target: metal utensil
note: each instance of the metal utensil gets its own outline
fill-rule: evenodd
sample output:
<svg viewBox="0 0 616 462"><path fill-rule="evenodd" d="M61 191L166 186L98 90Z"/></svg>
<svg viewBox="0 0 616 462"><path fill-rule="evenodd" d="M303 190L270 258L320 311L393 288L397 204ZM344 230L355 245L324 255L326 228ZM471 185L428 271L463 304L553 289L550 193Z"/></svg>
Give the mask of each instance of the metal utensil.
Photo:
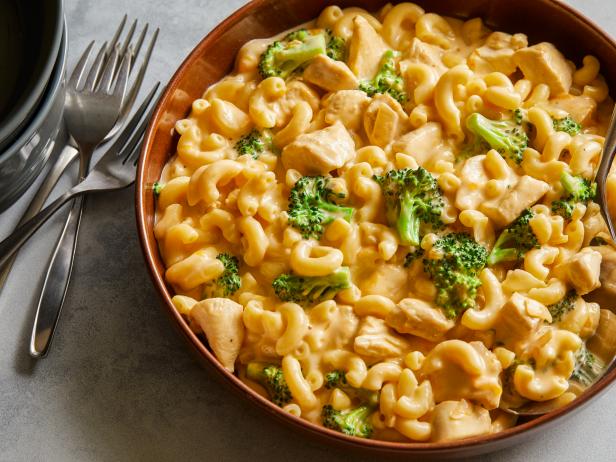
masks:
<svg viewBox="0 0 616 462"><path fill-rule="evenodd" d="M37 213L42 207L53 189L66 169L78 155L78 150L73 140L69 139L67 144L62 151L20 219L17 226L21 225ZM150 59L152 52L157 40L159 29L156 29L149 43L145 56L122 106L121 114L115 125L100 144L103 144L110 140L125 124L128 116L134 104L136 97L140 90ZM131 74L141 49L149 27L146 22L134 48L134 58L131 64ZM17 255L14 255L4 266L0 267L0 293L11 270ZM127 15L125 15L109 43L108 50L113 49L118 42L127 21ZM127 45L132 37L137 24L136 19L132 24L124 42L123 47Z"/></svg>
<svg viewBox="0 0 616 462"><path fill-rule="evenodd" d="M597 185L597 201L600 206L602 215L606 223L613 241L616 242L616 231L609 210L607 201L606 184L607 177L616 152L616 106L613 112L604 142L601 160L597 172L595 180Z"/></svg>
<svg viewBox="0 0 616 462"><path fill-rule="evenodd" d="M69 190L25 223L18 228L0 243L0 265L4 264L49 218L67 202L86 193L107 191L121 189L129 186L134 182L139 151L140 143L143 138L145 128L154 109L152 101L156 101L155 95L159 85L157 83L134 116L133 116L111 148L104 154L84 180Z"/></svg>

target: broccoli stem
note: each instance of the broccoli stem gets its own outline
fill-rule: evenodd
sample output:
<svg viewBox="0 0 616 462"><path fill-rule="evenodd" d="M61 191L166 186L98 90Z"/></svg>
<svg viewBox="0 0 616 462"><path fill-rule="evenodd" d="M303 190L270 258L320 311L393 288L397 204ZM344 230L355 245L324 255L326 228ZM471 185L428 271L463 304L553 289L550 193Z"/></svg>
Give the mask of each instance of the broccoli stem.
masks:
<svg viewBox="0 0 616 462"><path fill-rule="evenodd" d="M417 213L418 205L414 200L414 197L407 191L402 194L401 207L400 213L396 225L402 244L415 246L419 245L420 240L419 236L420 232L420 220Z"/></svg>

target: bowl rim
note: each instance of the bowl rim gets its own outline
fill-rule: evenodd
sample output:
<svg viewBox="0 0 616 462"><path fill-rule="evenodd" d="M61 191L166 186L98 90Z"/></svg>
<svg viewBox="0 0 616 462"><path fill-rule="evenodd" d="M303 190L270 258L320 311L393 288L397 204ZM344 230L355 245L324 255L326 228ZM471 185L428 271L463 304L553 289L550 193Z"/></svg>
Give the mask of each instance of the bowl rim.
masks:
<svg viewBox="0 0 616 462"><path fill-rule="evenodd" d="M192 330L174 306L171 300L172 295L160 273L156 269L156 260L158 253L158 247L155 241L150 245L150 236L153 232L148 226L146 214L146 201L149 187L146 183L146 166L156 131L155 121L159 121L172 94L178 88L178 83L189 68L195 57L203 55L205 50L214 45L218 38L229 28L269 0L253 0L236 10L209 32L189 53L174 73L159 99L146 130L139 160L135 191L135 202L137 225L140 243L150 275L160 297L164 300L167 314L172 318L183 337L199 355L199 359L208 361L203 364L216 371L218 379L224 379L234 391L255 404L272 416L323 439L364 450L381 451L403 455L425 455L451 453L464 449L470 449L515 438L561 421L564 416L578 412L592 400L607 390L616 380L616 367L608 372L590 388L570 403L549 413L499 432L475 436L459 440L440 442L397 442L348 436L292 415L277 406L246 385L236 376L225 369ZM557 8L562 9L596 31L600 36L616 49L616 41L592 20L576 9L560 0L542 0Z"/></svg>
<svg viewBox="0 0 616 462"><path fill-rule="evenodd" d="M30 124L33 116L38 110L46 94L46 89L51 83L58 58L61 52L61 47L65 32L64 21L64 5L63 0L54 0L55 5L53 22L51 32L54 38L48 43L44 43L42 47L48 47L50 52L39 65L41 70L37 80L31 83L25 90L30 90L29 95L28 93L20 95L13 110L9 111L0 128L0 156L9 150L16 140Z"/></svg>

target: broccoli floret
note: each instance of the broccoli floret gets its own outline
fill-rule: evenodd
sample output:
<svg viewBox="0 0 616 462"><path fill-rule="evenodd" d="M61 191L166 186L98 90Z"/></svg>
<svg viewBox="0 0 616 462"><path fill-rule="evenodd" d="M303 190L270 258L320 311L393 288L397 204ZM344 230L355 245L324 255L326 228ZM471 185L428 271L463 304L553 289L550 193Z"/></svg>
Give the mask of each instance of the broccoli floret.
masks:
<svg viewBox="0 0 616 462"><path fill-rule="evenodd" d="M283 372L281 367L277 365L258 362L251 362L247 365L246 372L246 377L258 383L265 388L272 402L281 407L289 403L293 398L290 390L284 378Z"/></svg>
<svg viewBox="0 0 616 462"><path fill-rule="evenodd" d="M424 250L420 247L418 247L415 251L411 252L410 252L405 256L404 267L409 267L417 260L423 257L424 253Z"/></svg>
<svg viewBox="0 0 616 462"><path fill-rule="evenodd" d="M547 307L552 317L552 323L559 322L565 314L574 309L578 296L575 290L570 290L563 299L556 303L552 304Z"/></svg>
<svg viewBox="0 0 616 462"><path fill-rule="evenodd" d="M486 249L475 241L468 233L451 233L439 238L433 246L429 254L436 257L423 259L424 271L431 277L437 290L436 304L444 309L445 313L449 318L453 318L466 309L474 307L477 289L482 285L478 275L485 266L488 254Z"/></svg>
<svg viewBox="0 0 616 462"><path fill-rule="evenodd" d="M521 125L526 119L526 111L520 108L518 108L513 111L513 120L516 124Z"/></svg>
<svg viewBox="0 0 616 462"><path fill-rule="evenodd" d="M570 379L585 387L590 386L601 374L603 370L603 363L583 345L578 351L576 355L576 362L575 367Z"/></svg>
<svg viewBox="0 0 616 462"><path fill-rule="evenodd" d="M283 40L272 42L261 56L259 64L259 71L262 77L266 78L275 76L283 78L286 78L308 61L320 54L325 54L327 45L325 35L322 33L313 34L303 28L301 30L290 33Z"/></svg>
<svg viewBox="0 0 616 462"><path fill-rule="evenodd" d="M478 136L473 136L471 140L464 145L456 157L457 160L464 160L477 155L481 155L487 153L491 148L489 144L482 138Z"/></svg>
<svg viewBox="0 0 616 462"><path fill-rule="evenodd" d="M359 89L365 92L368 96L372 96L378 93L382 94L387 93L403 105L408 100L407 95L404 89L404 80L396 71L396 59L400 53L389 50L384 53L381 61L379 71L375 77L371 80L365 80L360 83Z"/></svg>
<svg viewBox="0 0 616 462"><path fill-rule="evenodd" d="M365 438L369 438L372 434L373 430L372 424L368 420L375 408L367 405L362 405L352 409L340 411L335 409L330 405L325 405L322 410L322 420L325 427L341 432L347 435Z"/></svg>
<svg viewBox="0 0 616 462"><path fill-rule="evenodd" d="M379 393L361 388L356 388L349 385L344 371L340 370L335 370L325 374L325 385L326 389L332 389L337 388L341 390L350 397L358 400L365 404L374 407L378 406L379 397Z"/></svg>
<svg viewBox="0 0 616 462"><path fill-rule="evenodd" d="M395 170L391 170L384 175L374 177L375 181L381 186L385 199L386 216L390 226L396 228L402 244L415 246L419 245L421 237L420 229L422 223L438 229L442 225L441 216L443 201L439 187L434 177L421 166L414 170L410 168Z"/></svg>
<svg viewBox="0 0 616 462"><path fill-rule="evenodd" d="M246 134L237 141L234 147L239 155L249 155L256 159L265 151L265 149L271 145L271 136L260 132L254 128L250 133Z"/></svg>
<svg viewBox="0 0 616 462"><path fill-rule="evenodd" d="M301 232L304 238L314 238L319 239L323 233L324 227L339 217L350 221L353 215L354 209L336 204L333 200L345 198L345 194L336 192L329 187L329 179L322 176L306 176L299 179L291 190L289 197L289 207L288 211L289 223Z"/></svg>
<svg viewBox="0 0 616 462"><path fill-rule="evenodd" d="M224 266L224 271L218 278L205 285L203 292L204 298L227 297L231 296L240 288L241 282L239 274L239 263L236 257L227 253L221 253L216 258L222 262Z"/></svg>
<svg viewBox="0 0 616 462"><path fill-rule="evenodd" d="M505 120L499 121L491 120L478 113L473 113L466 119L466 127L476 136L481 138L487 142L491 148L497 150L503 157L508 158L517 164L521 163L524 151L528 145L529 140L521 125L512 120Z"/></svg>
<svg viewBox="0 0 616 462"><path fill-rule="evenodd" d="M164 187L164 185L158 182L155 182L153 186L153 192L155 196L159 196L161 192Z"/></svg>
<svg viewBox="0 0 616 462"><path fill-rule="evenodd" d="M568 115L566 117L559 119L553 119L553 125L555 130L565 132L572 136L577 135L581 129L581 125Z"/></svg>
<svg viewBox="0 0 616 462"><path fill-rule="evenodd" d="M588 180L580 176L574 176L567 172L563 172L560 179L562 185L564 190L564 196L560 199L553 201L551 207L553 212L562 216L566 219L570 219L577 203L585 204L593 200L596 195L596 183L592 183Z"/></svg>
<svg viewBox="0 0 616 462"><path fill-rule="evenodd" d="M271 283L277 296L283 301L289 301L298 303L313 304L326 300L332 299L339 291L350 288L351 284L351 275L348 267L340 267L331 274L324 276L300 276L286 273L279 276Z"/></svg>
<svg viewBox="0 0 616 462"><path fill-rule="evenodd" d="M501 232L488 258L488 265L492 266L498 263L516 261L522 258L530 249L539 247L538 241L530 225L530 221L534 214L530 209L526 209L517 219Z"/></svg>
<svg viewBox="0 0 616 462"><path fill-rule="evenodd" d="M346 55L346 42L344 38L337 36L332 35L331 31L327 31L327 35L329 39L327 43L326 53L328 57L337 61L345 61Z"/></svg>
<svg viewBox="0 0 616 462"><path fill-rule="evenodd" d="M589 246L600 246L609 245L608 241L602 237L598 236L596 236L592 238L589 243Z"/></svg>

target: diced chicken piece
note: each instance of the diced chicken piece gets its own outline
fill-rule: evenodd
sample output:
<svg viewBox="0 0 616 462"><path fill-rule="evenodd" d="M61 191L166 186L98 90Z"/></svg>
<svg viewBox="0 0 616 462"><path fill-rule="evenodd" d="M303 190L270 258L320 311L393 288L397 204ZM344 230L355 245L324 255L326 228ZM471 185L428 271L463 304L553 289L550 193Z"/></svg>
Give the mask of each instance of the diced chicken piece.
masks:
<svg viewBox="0 0 616 462"><path fill-rule="evenodd" d="M587 300L599 303L600 306L604 308L616 309L616 250L609 245L591 247L602 255L600 277L601 286L586 296Z"/></svg>
<svg viewBox="0 0 616 462"><path fill-rule="evenodd" d="M470 209L475 210L486 200L484 193L484 187L490 178L484 166L485 155L477 155L466 160L460 174L462 181L456 193L455 206L460 210L466 210Z"/></svg>
<svg viewBox="0 0 616 462"><path fill-rule="evenodd" d="M422 363L421 372L426 379L431 381L435 402L450 400L468 399L478 403L488 410L498 407L502 390L500 382L501 364L495 355L480 341L475 341L468 343L458 339L439 342L434 349L429 352Z"/></svg>
<svg viewBox="0 0 616 462"><path fill-rule="evenodd" d="M518 50L513 57L516 64L521 70L526 78L535 84L543 83L549 85L552 96L557 96L569 92L572 82L572 69L566 61L563 55L553 44L547 42L543 42L538 44Z"/></svg>
<svg viewBox="0 0 616 462"><path fill-rule="evenodd" d="M338 120L348 129L357 132L362 128L364 114L367 107L371 100L362 90L343 90L335 93L326 100L325 113L324 119L326 123L333 124Z"/></svg>
<svg viewBox="0 0 616 462"><path fill-rule="evenodd" d="M398 332L404 334L411 334L432 341L438 341L442 340L445 333L455 326L455 322L445 316L442 310L422 300L410 298L405 298L398 303L395 309L386 317L386 323Z"/></svg>
<svg viewBox="0 0 616 462"><path fill-rule="evenodd" d="M305 80L319 87L328 91L350 90L358 87L359 83L356 77L344 62L334 60L325 55L319 55L312 59L310 63L304 71L303 76Z"/></svg>
<svg viewBox="0 0 616 462"><path fill-rule="evenodd" d="M585 248L574 256L564 264L566 265L565 273L569 282L576 290L579 295L585 295L601 286L600 278L602 255L597 251L589 248Z"/></svg>
<svg viewBox="0 0 616 462"><path fill-rule="evenodd" d="M571 310L563 314L556 324L559 328L567 330L576 334L584 339L589 337L594 334L598 324L600 316L600 309L599 304L585 301L582 297L578 297L575 302Z"/></svg>
<svg viewBox="0 0 616 462"><path fill-rule="evenodd" d="M596 110L597 105L595 100L585 95L574 96L570 95L566 95L557 98L551 99L548 104L556 109L565 111L577 122L583 125L590 122Z"/></svg>
<svg viewBox="0 0 616 462"><path fill-rule="evenodd" d="M417 38L414 38L407 52L407 58L410 62L423 63L433 68L439 77L447 71L447 67L442 62L443 49L441 47L423 42Z"/></svg>
<svg viewBox="0 0 616 462"><path fill-rule="evenodd" d="M408 275L406 269L398 265L386 264L378 264L376 267L366 268L359 280L358 285L363 295L380 295L385 296L397 302L407 296L408 292Z"/></svg>
<svg viewBox="0 0 616 462"><path fill-rule="evenodd" d="M310 325L319 328L315 329L311 329L307 335L318 349L326 351L346 348L352 345L354 337L356 336L359 324L359 320L354 312L353 307L346 305L335 304L336 308L324 321L322 318L322 312L318 312L314 310L309 311Z"/></svg>
<svg viewBox="0 0 616 462"><path fill-rule="evenodd" d="M551 321L552 319L548 309L542 304L535 300L522 295L516 292L509 299L500 310L498 319L495 325L495 341L500 343L513 351L517 351L521 347L523 342L528 341L539 328L543 325L544 321Z"/></svg>
<svg viewBox="0 0 616 462"><path fill-rule="evenodd" d="M588 349L594 354L599 357L602 361L607 362L611 361L616 354L616 315L608 309L600 309L600 318L595 335L588 340L587 345Z"/></svg>
<svg viewBox="0 0 616 462"><path fill-rule="evenodd" d="M352 160L355 154L355 145L352 138L342 123L338 122L329 127L299 136L282 150L282 162L286 170L295 169L304 175L313 174L326 174Z"/></svg>
<svg viewBox="0 0 616 462"><path fill-rule="evenodd" d="M516 70L517 66L514 60L514 54L516 50L527 46L527 42L526 37L522 34L511 35L503 32L493 32L486 40L484 46L477 48L468 58L469 67L474 71L482 74L486 74L492 72L501 72L507 75L513 74Z"/></svg>
<svg viewBox="0 0 616 462"><path fill-rule="evenodd" d="M353 34L349 44L348 66L360 80L371 79L377 74L383 55L389 48L383 39L368 22L365 18L358 15L353 19Z"/></svg>
<svg viewBox="0 0 616 462"><path fill-rule="evenodd" d="M367 136L371 144L384 148L392 141L408 129L407 116L399 103L389 95L385 94L381 94L374 97L365 112L364 117L364 128Z"/></svg>
<svg viewBox="0 0 616 462"><path fill-rule="evenodd" d="M387 326L383 320L372 316L368 316L362 319L358 332L354 342L354 351L360 355L383 360L383 359L399 357L410 351L410 344L401 336L397 334Z"/></svg>
<svg viewBox="0 0 616 462"><path fill-rule="evenodd" d="M545 182L536 179L528 175L523 175L515 186L509 189L504 196L491 201L485 202L479 209L492 220L499 227L505 227L516 219L523 211L536 203L549 189L549 185Z"/></svg>
<svg viewBox="0 0 616 462"><path fill-rule="evenodd" d="M443 142L443 134L441 124L436 122L429 122L410 132L405 134L399 138L393 143L392 147L393 153L403 153L413 156L420 166L424 166L432 160L435 152Z"/></svg>
<svg viewBox="0 0 616 462"><path fill-rule="evenodd" d="M244 325L242 320L243 306L229 299L223 298L212 298L201 301L194 306L190 313L191 317L199 324L206 336L209 345L216 357L228 371L233 372L236 359L239 353L244 337Z"/></svg>
<svg viewBox="0 0 616 462"><path fill-rule="evenodd" d="M475 405L464 399L459 401L444 401L436 405L431 414L432 432L430 440L436 442L458 440L487 433L491 431L491 420L489 412L481 406Z"/></svg>

